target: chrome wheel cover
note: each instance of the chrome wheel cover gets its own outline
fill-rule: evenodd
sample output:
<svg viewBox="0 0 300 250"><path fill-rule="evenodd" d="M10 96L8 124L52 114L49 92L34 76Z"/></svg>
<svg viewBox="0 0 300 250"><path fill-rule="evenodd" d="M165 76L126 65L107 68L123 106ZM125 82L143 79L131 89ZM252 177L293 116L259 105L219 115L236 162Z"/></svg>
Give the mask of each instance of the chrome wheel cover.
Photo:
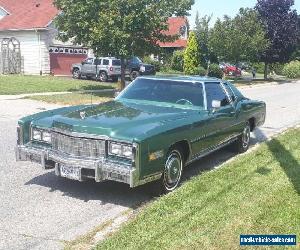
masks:
<svg viewBox="0 0 300 250"><path fill-rule="evenodd" d="M165 165L164 176L164 180L163 180L165 188L169 191L171 191L175 189L178 185L180 181L182 172L182 160L179 152L177 151L173 151L168 158Z"/></svg>
<svg viewBox="0 0 300 250"><path fill-rule="evenodd" d="M250 138L250 127L248 124L244 129L242 136L242 144L243 148L247 148L249 146Z"/></svg>

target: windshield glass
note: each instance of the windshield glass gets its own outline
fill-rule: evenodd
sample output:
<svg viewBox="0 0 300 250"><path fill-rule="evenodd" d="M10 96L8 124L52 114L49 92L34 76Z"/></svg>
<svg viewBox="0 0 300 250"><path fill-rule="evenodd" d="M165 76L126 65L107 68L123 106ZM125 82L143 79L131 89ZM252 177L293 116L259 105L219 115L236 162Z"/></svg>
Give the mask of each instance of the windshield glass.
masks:
<svg viewBox="0 0 300 250"><path fill-rule="evenodd" d="M140 78L136 80L129 86L118 96L117 100L135 100L155 102L173 104L192 107L190 106L200 107L204 108L203 93L203 88L201 83L196 83L179 81L151 79Z"/></svg>
<svg viewBox="0 0 300 250"><path fill-rule="evenodd" d="M136 64L141 64L142 62L142 60L138 57L133 57L130 59L131 63Z"/></svg>

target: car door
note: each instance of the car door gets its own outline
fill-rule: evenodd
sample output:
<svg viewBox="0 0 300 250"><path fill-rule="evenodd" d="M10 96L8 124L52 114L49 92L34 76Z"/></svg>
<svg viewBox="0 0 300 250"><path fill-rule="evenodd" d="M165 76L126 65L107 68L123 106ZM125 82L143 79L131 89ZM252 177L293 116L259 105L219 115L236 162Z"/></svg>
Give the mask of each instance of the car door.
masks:
<svg viewBox="0 0 300 250"><path fill-rule="evenodd" d="M208 114L207 125L210 129L211 140L209 142L209 147L214 147L227 141L234 137L235 135L234 127L236 123L236 111L231 98L228 94L224 86L221 82L205 82L205 88ZM221 103L221 107L217 109L213 109L213 101L218 101Z"/></svg>
<svg viewBox="0 0 300 250"><path fill-rule="evenodd" d="M89 76L91 76L93 71L92 72L94 59L92 58L87 58L84 62L83 60L83 64L81 70L82 75Z"/></svg>

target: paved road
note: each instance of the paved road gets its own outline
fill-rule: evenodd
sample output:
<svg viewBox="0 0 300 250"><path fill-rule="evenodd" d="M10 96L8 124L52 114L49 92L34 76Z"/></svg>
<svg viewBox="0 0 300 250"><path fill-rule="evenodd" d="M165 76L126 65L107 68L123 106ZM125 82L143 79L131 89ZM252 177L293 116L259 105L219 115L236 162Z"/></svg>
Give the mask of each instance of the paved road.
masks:
<svg viewBox="0 0 300 250"><path fill-rule="evenodd" d="M0 96L0 201L0 249L59 249L63 247L63 241L71 240L101 224L122 214L129 209L135 209L145 202L150 201L151 197L144 187L132 190L125 185L111 182L101 183L88 182L82 183L57 178L52 171L43 171L38 165L26 162L16 163L13 150L16 139L15 127L17 119L25 115L47 109L56 107L54 106L28 100L17 100L11 97ZM300 82L273 86L255 87L241 90L245 95L252 98L266 100L268 107L266 125L261 129L256 131L253 137L253 144L261 141L282 129L300 122ZM205 169L212 169L232 157L234 155L225 150L221 150L188 168L185 172L185 179L200 173Z"/></svg>

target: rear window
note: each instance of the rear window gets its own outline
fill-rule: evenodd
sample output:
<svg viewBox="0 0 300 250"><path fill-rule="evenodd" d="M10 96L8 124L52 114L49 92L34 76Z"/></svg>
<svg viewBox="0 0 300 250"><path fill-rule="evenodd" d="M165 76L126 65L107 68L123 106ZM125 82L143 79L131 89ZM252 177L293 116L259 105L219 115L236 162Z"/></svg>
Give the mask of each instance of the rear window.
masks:
<svg viewBox="0 0 300 250"><path fill-rule="evenodd" d="M121 61L119 60L112 60L112 65L115 66L121 66Z"/></svg>

